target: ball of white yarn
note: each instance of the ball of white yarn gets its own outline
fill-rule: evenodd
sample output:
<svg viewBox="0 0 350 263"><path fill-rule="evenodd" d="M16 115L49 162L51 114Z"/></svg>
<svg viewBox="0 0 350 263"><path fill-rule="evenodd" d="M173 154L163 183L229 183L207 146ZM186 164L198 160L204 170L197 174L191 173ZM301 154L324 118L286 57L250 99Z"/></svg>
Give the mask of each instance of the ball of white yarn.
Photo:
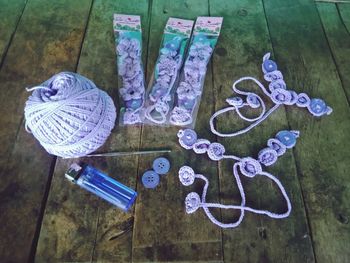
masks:
<svg viewBox="0 0 350 263"><path fill-rule="evenodd" d="M69 72L62 72L55 75L43 83L39 86L27 90L34 92L28 99L25 106L26 129L34 135L34 136L49 153L66 158L85 156L103 145L114 126L116 117L116 109L112 100L107 93L97 88L93 82L86 78L78 74Z"/></svg>

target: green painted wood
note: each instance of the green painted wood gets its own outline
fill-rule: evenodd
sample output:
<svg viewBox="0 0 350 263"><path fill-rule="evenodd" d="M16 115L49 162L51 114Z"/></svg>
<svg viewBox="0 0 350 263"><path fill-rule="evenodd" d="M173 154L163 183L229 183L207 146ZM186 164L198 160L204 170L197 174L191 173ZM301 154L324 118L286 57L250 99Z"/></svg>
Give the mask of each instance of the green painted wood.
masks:
<svg viewBox="0 0 350 263"><path fill-rule="evenodd" d="M275 57L284 74L287 84L298 92L304 91L314 97L323 97L334 110L333 115L319 119L313 117L304 110L291 107L287 108L287 115L290 127L301 131L300 143L294 150L298 173L307 210L317 262L347 262L349 258L350 227L348 223L350 211L349 201L350 191L348 181L349 161L349 143L350 115L348 102L346 98L334 64L315 4L311 1L302 0L290 1L265 0L264 3L271 37L274 48Z"/></svg>
<svg viewBox="0 0 350 263"><path fill-rule="evenodd" d="M290 150L280 158L274 166L263 169L277 176L285 187L292 203L293 211L287 219L277 220L247 212L245 218L239 227L235 229L228 229L223 231L223 252L225 262L314 262L314 257L298 178L292 152ZM210 0L210 15L215 16L224 16L224 24L213 62L213 71L217 110L228 106L224 99L234 96L232 89L232 83L239 78L245 76L254 76L263 82L261 67L262 56L267 52L272 50L267 26L264 14L264 9L261 1L251 0L225 2ZM225 145L227 154L233 154L241 157L250 156L257 158L258 151L265 147L268 139L276 134L279 130L288 129L288 125L284 108L282 107L272 114L270 118L247 134L231 138L218 138L219 142ZM253 179L248 180L241 175L243 185L246 192L247 205L257 208L283 213L287 207L275 185L265 178L257 176ZM240 204L241 200L232 172L233 161L221 161L219 172L221 191L221 202L228 204ZM247 122L241 121L238 116L231 113L219 118L217 123L220 131L231 132L247 126ZM238 219L239 212L225 211L223 215L224 222L232 222ZM259 89L250 82L240 85L247 90L258 91ZM260 90L259 95L266 98L264 101L269 101ZM247 113L253 116L253 110ZM271 103L267 103L270 108Z"/></svg>
<svg viewBox="0 0 350 263"><path fill-rule="evenodd" d="M16 30L18 23L26 5L26 1L20 0L15 0L10 2L6 0L1 0L0 3L0 18L1 16L0 25L0 66L2 62L5 54L10 44L12 38Z"/></svg>
<svg viewBox="0 0 350 263"><path fill-rule="evenodd" d="M1 227L0 234L0 256L2 262L27 262L33 241L35 243L36 224L40 223L42 202L48 180L52 159L32 136L25 132L23 122L23 110L25 102L29 94L24 90L26 86L40 83L58 71L67 70L74 70L79 53L90 5L90 1L83 1L79 3L70 1L48 2L37 0L32 0L27 5L24 12L0 72L1 93L0 100L0 126L5 128L0 130L0 142L2 146L0 152L0 209L1 213L0 220Z"/></svg>
<svg viewBox="0 0 350 263"><path fill-rule="evenodd" d="M317 6L326 36L338 72L345 92L349 102L350 99L350 35L340 16L335 4L331 4L319 3Z"/></svg>
<svg viewBox="0 0 350 263"><path fill-rule="evenodd" d="M199 173L210 175L212 179L208 198L216 202L218 197L217 163L208 161L207 157L195 155L192 151L187 151L179 146L176 135L179 128L175 127L144 126L141 139L142 148L172 148L172 153L166 156L171 162L171 171L166 175L161 177L160 185L154 190L145 189L141 182L142 174L147 170L151 169L154 157L148 156L140 159L137 188L139 195L136 206L133 239L133 262L222 262L221 230L213 225L205 216L203 212L199 211L192 215L186 215L184 205L184 200L187 194L192 191L201 191L201 186L197 185L193 187L183 187L178 180L178 169L185 164L192 166ZM201 15L208 15L208 7L206 2L196 0L183 2L179 1L167 1L155 0L152 5L152 12L148 62L147 66L148 74L147 80L150 79L158 53L162 33L168 17L173 17L193 19ZM207 122L213 111L213 97L212 76L210 66L206 77L205 86L196 126L199 136L213 140L213 136L209 131Z"/></svg>
<svg viewBox="0 0 350 263"><path fill-rule="evenodd" d="M339 3L338 2L337 7L338 11L342 21L347 30L348 34L350 34L350 6L349 4Z"/></svg>
<svg viewBox="0 0 350 263"><path fill-rule="evenodd" d="M131 249L133 220L133 209L128 213L124 213L97 197L69 183L64 177L64 173L73 160L65 160L59 159L56 166L51 189L41 231L36 257L36 262L48 262L53 258L58 261L124 262L131 262ZM142 16L144 50L147 50L148 34L148 1L99 1L94 1L91 13L87 31L79 60L77 71L91 79L101 88L107 91L117 103L118 99L118 85L116 65L114 38L112 23L113 19L113 13L137 14ZM135 189L136 180L138 156L129 157L88 158L73 161L81 161L91 164L122 183ZM134 127L122 127L116 126L105 145L99 151L101 152L138 150L140 137L140 128ZM144 61L146 61L146 52L144 52Z"/></svg>

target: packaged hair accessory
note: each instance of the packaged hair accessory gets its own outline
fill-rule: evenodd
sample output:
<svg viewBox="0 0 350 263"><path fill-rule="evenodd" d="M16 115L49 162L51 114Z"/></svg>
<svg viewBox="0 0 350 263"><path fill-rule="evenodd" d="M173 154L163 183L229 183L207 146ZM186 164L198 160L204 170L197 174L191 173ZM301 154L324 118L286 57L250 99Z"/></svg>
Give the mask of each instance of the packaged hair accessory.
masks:
<svg viewBox="0 0 350 263"><path fill-rule="evenodd" d="M208 63L217 42L220 32L223 19L222 17L198 17L195 24L190 46L182 73L181 74L179 84L177 88L175 101L176 105L173 109L170 114L169 122L174 125L189 127L194 128L200 100L202 92Z"/></svg>
<svg viewBox="0 0 350 263"><path fill-rule="evenodd" d="M115 35L115 39L117 56L118 76L119 91L121 99L120 117L119 122L121 125L125 125L141 123L141 109L144 104L144 96L145 92L144 77L141 54L142 56L142 37L140 16L114 14L113 26Z"/></svg>
<svg viewBox="0 0 350 263"><path fill-rule="evenodd" d="M193 25L193 21L174 18L169 18L165 27L157 61L155 67L153 75L148 88L144 110L144 122L149 124L160 125L165 124L167 120L169 112L174 103L174 92L173 88L177 80L178 80L179 72L184 60L184 55L188 45Z"/></svg>

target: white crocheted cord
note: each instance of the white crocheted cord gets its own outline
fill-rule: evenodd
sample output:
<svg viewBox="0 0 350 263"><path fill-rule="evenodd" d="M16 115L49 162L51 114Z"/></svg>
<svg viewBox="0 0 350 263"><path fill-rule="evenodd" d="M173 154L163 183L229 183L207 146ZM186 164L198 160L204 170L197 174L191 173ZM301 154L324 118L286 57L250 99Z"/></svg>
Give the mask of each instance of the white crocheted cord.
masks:
<svg viewBox="0 0 350 263"><path fill-rule="evenodd" d="M94 151L104 144L114 126L116 117L116 110L113 102L107 93L97 88L93 82L78 74L69 72L62 72L54 76L39 86L27 90L31 91L34 90L32 94L28 99L25 108L26 129L31 132L44 148L50 153L61 157L68 158L79 157L84 156Z"/></svg>
<svg viewBox="0 0 350 263"><path fill-rule="evenodd" d="M312 115L318 117L331 114L332 110L323 100L318 98L310 99L307 94L303 93L298 94L292 90L287 90L287 86L283 79L283 74L277 69L277 65L274 61L270 60L270 53L268 53L263 56L262 70L264 74L264 78L269 84L269 90L266 89L262 83L255 78L251 77L243 77L234 82L232 88L235 93L246 97L245 103L241 97L235 97L226 99L226 101L230 106L222 109L214 113L210 119L210 128L213 133L221 137L234 137L248 132L263 121L281 105L294 105L307 108ZM240 130L235 131L231 133L222 133L218 131L214 124L217 117L225 113L231 111L236 112L240 118L252 124ZM253 81L261 90L261 91L276 104L266 112L266 107L264 102L258 94L241 90L236 86L243 81ZM254 118L250 118L244 115L241 111L245 107L249 107L253 109L261 109L259 115Z"/></svg>
<svg viewBox="0 0 350 263"><path fill-rule="evenodd" d="M241 205L223 205L219 203L207 203L206 198L207 190L209 186L209 181L205 176L195 173L191 167L187 166L181 167L179 171L179 181L185 186L192 185L196 179L202 179L205 183L201 199L196 192L189 193L185 200L185 207L188 214L193 213L201 207L209 219L215 224L223 228L233 228L238 226L242 221L246 211L267 216L272 218L279 219L289 217L292 208L290 200L281 182L275 177L269 173L263 171L261 164L270 165L276 161L278 156L280 156L285 152L286 148L282 143L288 143L288 145L294 145L292 140L300 135L298 131L282 131L276 135L282 142L277 139L270 139L268 142L268 147L259 152L259 161L250 157L240 158L233 155L224 155L225 151L224 146L218 143L210 143L210 141L203 139L197 139L196 133L192 130L187 129L178 131L179 144L186 149L192 149L197 153L202 153L206 152L211 160L232 159L238 161L233 166L233 174L239 190L241 198ZM275 183L285 199L287 206L287 211L283 213L275 213L267 210L257 209L246 206L246 195L240 177L240 173L244 176L252 178L258 175L267 177ZM229 223L223 223L214 217L208 208L216 208L238 210L240 211L240 216L235 222ZM192 141L195 137L196 142Z"/></svg>

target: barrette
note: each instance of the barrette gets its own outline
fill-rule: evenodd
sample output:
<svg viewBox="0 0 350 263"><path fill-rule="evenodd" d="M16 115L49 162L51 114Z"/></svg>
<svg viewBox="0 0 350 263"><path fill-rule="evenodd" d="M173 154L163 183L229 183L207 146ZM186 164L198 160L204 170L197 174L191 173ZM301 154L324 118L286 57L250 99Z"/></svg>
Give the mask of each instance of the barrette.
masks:
<svg viewBox="0 0 350 263"><path fill-rule="evenodd" d="M222 109L214 113L210 119L210 127L212 132L217 135L223 137L233 137L247 132L259 124L281 105L295 105L302 108L307 108L310 113L314 116L319 117L324 115L328 115L332 113L332 108L327 105L324 100L317 98L311 98L305 93L299 93L299 94L292 90L288 90L282 74L277 68L277 64L272 60L270 60L270 53L268 53L263 56L262 70L264 74L264 79L269 82L268 91L263 84L253 77L243 77L234 82L233 87L233 91L240 95L246 96L245 102L241 97L232 97L225 100L230 106ZM215 129L214 124L215 119L220 115L230 111L235 111L239 117L248 122L251 122L252 124L243 129L230 133L221 133ZM275 105L266 112L266 107L264 102L260 96L255 93L241 90L237 88L237 84L244 81L252 81L262 90L264 94L270 98ZM241 111L245 106L254 109L261 109L259 116L252 118L243 115Z"/></svg>
<svg viewBox="0 0 350 263"><path fill-rule="evenodd" d="M202 88L206 71L207 65L211 56L213 49L210 44L210 42L204 35L200 34L195 36L185 63L180 83L176 91L177 97L177 104L171 112L169 122L174 125L178 125L182 126L191 124L193 121L193 114L199 98L202 92Z"/></svg>
<svg viewBox="0 0 350 263"><path fill-rule="evenodd" d="M271 218L280 219L288 217L291 212L292 208L290 200L281 182L276 177L269 173L264 171L262 165L269 166L273 164L277 161L278 157L284 154L286 150L295 146L296 140L299 136L299 131L290 131L284 130L277 133L275 137L268 140L267 147L260 151L257 159L250 157L241 158L234 155L225 155L225 149L223 145L216 142L212 143L205 139L198 139L196 132L190 129L185 129L178 132L179 143L184 148L189 150L192 149L195 153L200 154L206 153L211 160L218 161L222 159L232 159L236 161L233 166L233 175L236 181L241 197L241 205L225 205L218 203L207 203L206 198L207 190L209 186L209 182L207 178L200 174L196 174L191 167L185 166L181 167L179 171L179 180L184 186L188 186L194 183L195 179L202 179L205 183L201 197L195 192L189 193L185 199L185 207L188 214L195 212L198 208L202 208L210 220L215 224L223 228L233 228L238 226L243 220L245 212L248 211L253 213L265 215ZM276 213L266 210L252 208L246 205L246 195L240 178L240 174L250 178L257 176L264 176L270 179L276 184L283 196L287 204L287 211L283 213ZM237 221L230 223L222 223L211 214L208 208L216 208L240 210L240 215Z"/></svg>
<svg viewBox="0 0 350 263"><path fill-rule="evenodd" d="M141 122L141 116L140 111L144 104L144 95L145 91L144 80L144 76L142 68L141 57L141 49L139 41L135 39L131 39L127 37L121 37L118 42L117 46L118 62L118 73L121 77L122 81L122 88L119 89L120 94L124 102L125 107L125 111L123 115L123 124L133 124Z"/></svg>
<svg viewBox="0 0 350 263"><path fill-rule="evenodd" d="M145 111L145 118L154 123L161 124L165 123L170 108L169 103L171 99L170 93L173 87L182 63L182 57L179 51L180 51L182 39L181 37L176 37L171 40L165 43L160 51L160 55L158 60L156 66L155 82L149 95L149 101Z"/></svg>

